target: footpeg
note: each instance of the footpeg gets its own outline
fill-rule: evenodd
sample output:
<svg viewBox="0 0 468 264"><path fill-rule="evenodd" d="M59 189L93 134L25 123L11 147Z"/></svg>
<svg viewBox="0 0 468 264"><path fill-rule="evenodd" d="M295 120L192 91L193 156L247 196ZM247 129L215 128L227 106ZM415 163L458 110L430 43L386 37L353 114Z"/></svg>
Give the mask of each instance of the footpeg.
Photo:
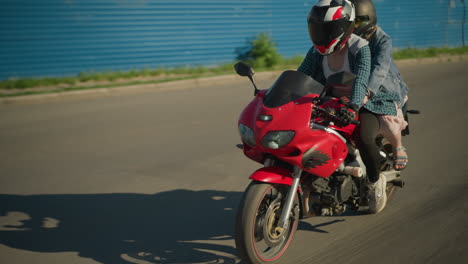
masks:
<svg viewBox="0 0 468 264"><path fill-rule="evenodd" d="M407 110L406 112L409 114L420 114L422 113L418 110Z"/></svg>
<svg viewBox="0 0 468 264"><path fill-rule="evenodd" d="M398 187L403 188L405 184L406 183L402 180L400 179L396 179L392 181L393 185Z"/></svg>

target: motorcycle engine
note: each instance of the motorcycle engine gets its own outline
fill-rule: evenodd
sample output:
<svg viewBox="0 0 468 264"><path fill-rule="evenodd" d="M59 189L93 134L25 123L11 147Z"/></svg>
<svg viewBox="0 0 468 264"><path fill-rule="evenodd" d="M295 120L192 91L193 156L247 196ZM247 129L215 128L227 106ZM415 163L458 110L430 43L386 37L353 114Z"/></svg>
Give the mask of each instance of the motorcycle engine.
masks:
<svg viewBox="0 0 468 264"><path fill-rule="evenodd" d="M358 196L358 188L350 175L332 175L331 177L327 178L316 177L311 183L312 192L310 201L312 202L311 206L318 215L331 215L343 213L346 209L345 203L354 200L353 197Z"/></svg>

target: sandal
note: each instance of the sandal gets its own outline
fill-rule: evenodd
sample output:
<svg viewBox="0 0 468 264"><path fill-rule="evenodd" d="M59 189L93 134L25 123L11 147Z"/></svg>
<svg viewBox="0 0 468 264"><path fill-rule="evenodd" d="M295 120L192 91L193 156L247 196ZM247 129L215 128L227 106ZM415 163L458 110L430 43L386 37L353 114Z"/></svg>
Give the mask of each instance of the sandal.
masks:
<svg viewBox="0 0 468 264"><path fill-rule="evenodd" d="M407 156L394 156L393 160L394 162L394 169L398 171L401 171L405 169L407 165L408 161L408 157ZM406 148L402 147L398 147L400 148L395 148L395 152L399 151L403 151L406 152ZM396 155L396 153L394 154Z"/></svg>

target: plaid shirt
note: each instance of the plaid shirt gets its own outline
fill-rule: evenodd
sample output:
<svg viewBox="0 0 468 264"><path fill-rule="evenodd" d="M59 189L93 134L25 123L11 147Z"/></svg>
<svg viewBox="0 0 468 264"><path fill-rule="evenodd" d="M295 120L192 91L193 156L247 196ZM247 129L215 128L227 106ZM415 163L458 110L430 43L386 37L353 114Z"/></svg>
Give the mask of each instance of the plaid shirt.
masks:
<svg viewBox="0 0 468 264"><path fill-rule="evenodd" d="M353 53L349 48L348 53L349 62L351 70L356 76L352 86L351 103L364 108L376 114L389 115L397 115L395 103L399 100L399 96L397 94L386 91L380 91L374 94L364 106L362 104L365 96L371 94L367 87L370 76L371 68L371 53L368 45L365 45ZM326 81L323 71L322 65L323 57L313 46L307 54L301 65L299 66L298 71L303 72L322 84L325 85Z"/></svg>

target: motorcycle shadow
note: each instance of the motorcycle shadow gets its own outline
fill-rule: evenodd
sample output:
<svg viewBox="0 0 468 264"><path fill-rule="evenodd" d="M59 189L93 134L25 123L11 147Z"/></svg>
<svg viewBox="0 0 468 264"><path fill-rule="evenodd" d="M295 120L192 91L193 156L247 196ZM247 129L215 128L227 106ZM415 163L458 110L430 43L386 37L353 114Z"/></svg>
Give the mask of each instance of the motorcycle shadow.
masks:
<svg viewBox="0 0 468 264"><path fill-rule="evenodd" d="M298 230L308 231L322 233L329 233L328 231L321 229L321 227L328 226L337 223L346 221L343 219L336 219L338 220L334 220L319 224L313 225L309 223L304 221L300 221L298 225Z"/></svg>
<svg viewBox="0 0 468 264"><path fill-rule="evenodd" d="M321 233L329 233L329 232L320 228L327 226L346 221L346 219L336 219L336 218L347 217L363 216L368 214L367 212L363 210L355 211L350 210L346 210L345 212L339 215L329 216L318 216L318 218L322 221L335 218L336 220L332 220L320 223L321 224L312 225L309 221L317 220L317 216L314 216L308 219L300 221L298 225L298 230L309 231Z"/></svg>
<svg viewBox="0 0 468 264"><path fill-rule="evenodd" d="M232 242L235 214L242 193L205 190L201 191L183 190L174 190L150 195L125 193L103 194L25 195L0 195L0 243L9 247L37 252L78 252L80 257L90 258L102 264L155 263L239 263L238 257Z"/></svg>

